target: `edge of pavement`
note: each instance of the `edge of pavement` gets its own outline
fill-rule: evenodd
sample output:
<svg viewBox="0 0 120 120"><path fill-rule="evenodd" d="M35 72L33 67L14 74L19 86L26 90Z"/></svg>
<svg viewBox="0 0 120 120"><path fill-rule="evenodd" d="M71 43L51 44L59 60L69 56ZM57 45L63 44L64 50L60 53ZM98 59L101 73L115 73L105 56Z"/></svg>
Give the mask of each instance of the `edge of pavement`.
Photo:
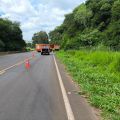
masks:
<svg viewBox="0 0 120 120"><path fill-rule="evenodd" d="M6 71L20 65L26 63L27 59L29 61L35 57L34 52L32 52L31 56L24 58L24 59L17 62L4 68L0 69L0 75L4 74Z"/></svg>
<svg viewBox="0 0 120 120"><path fill-rule="evenodd" d="M67 71L65 65L61 63L59 59L56 59L58 58L54 55L55 58L57 63L58 67L62 80L63 83L65 87L68 98L73 112L75 119L76 120L101 120L100 111L101 110L97 110L99 109L92 107L94 106L91 106L87 99L86 100L85 96L83 96L77 93L80 92L80 86L77 86L79 85L75 82L74 81L70 75Z"/></svg>
<svg viewBox="0 0 120 120"><path fill-rule="evenodd" d="M5 55L18 53L23 53L18 51L14 51L12 52L0 52L0 56Z"/></svg>
<svg viewBox="0 0 120 120"><path fill-rule="evenodd" d="M7 55L15 54L19 53L23 53L30 52L28 51L22 51L24 52L18 51L10 51L6 52L0 52L0 56ZM33 52L33 51L29 51L31 52Z"/></svg>
<svg viewBox="0 0 120 120"><path fill-rule="evenodd" d="M54 55L53 56L54 60L56 69L59 82L62 94L65 107L68 119L69 120L75 120L75 119L71 106L66 92L63 82L59 69Z"/></svg>

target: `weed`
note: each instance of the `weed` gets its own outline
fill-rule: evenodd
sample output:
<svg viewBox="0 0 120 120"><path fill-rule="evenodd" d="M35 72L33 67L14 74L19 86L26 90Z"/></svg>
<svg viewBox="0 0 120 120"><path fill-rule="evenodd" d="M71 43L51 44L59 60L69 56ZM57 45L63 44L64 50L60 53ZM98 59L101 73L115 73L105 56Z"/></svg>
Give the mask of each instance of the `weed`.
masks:
<svg viewBox="0 0 120 120"><path fill-rule="evenodd" d="M77 51L73 50L75 51L68 51L64 52L64 51L57 52L57 57L67 66L67 70L70 72L74 79L80 86L82 91L81 93L85 93L90 101L92 105L102 110L102 115L104 120L120 120L120 54L119 52L103 51L89 51L83 50Z"/></svg>

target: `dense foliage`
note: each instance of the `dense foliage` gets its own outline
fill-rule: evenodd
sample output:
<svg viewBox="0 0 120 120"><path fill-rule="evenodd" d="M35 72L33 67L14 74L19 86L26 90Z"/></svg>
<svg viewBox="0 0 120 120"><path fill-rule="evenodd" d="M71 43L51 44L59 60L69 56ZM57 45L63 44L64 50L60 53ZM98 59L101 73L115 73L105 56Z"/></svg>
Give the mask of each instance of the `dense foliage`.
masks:
<svg viewBox="0 0 120 120"><path fill-rule="evenodd" d="M26 45L26 47L33 48L35 47L33 45L32 42L27 42Z"/></svg>
<svg viewBox="0 0 120 120"><path fill-rule="evenodd" d="M16 22L13 22L7 19L4 19L0 18L0 51L20 51L24 49L26 45L25 41L24 41L22 36L22 32L20 28L20 24Z"/></svg>
<svg viewBox="0 0 120 120"><path fill-rule="evenodd" d="M76 8L74 10L72 13L65 15L65 19L62 25L58 27L54 30L49 33L51 40L54 44L54 42L59 44L65 49L78 49L81 47L86 47L99 46L99 44L101 44L111 49L118 50L120 50L120 0L87 0L87 1Z"/></svg>
<svg viewBox="0 0 120 120"><path fill-rule="evenodd" d="M49 44L48 37L47 33L43 31L41 31L39 32L34 34L32 38L33 42L33 45L38 44Z"/></svg>
<svg viewBox="0 0 120 120"><path fill-rule="evenodd" d="M64 63L65 63L67 70L69 70L69 71L74 79L80 86L81 90L79 93L86 96L89 100L91 103L91 104L100 109L102 114L103 120L120 120L120 54L119 52L103 51L96 51L78 50L72 50L64 52L64 51L57 52L57 57Z"/></svg>

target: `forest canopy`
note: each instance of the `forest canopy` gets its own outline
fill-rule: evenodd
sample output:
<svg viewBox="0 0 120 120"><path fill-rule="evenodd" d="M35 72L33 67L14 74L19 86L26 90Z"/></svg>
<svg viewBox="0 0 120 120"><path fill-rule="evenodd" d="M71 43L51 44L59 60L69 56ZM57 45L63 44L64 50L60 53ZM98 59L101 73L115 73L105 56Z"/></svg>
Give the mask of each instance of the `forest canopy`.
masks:
<svg viewBox="0 0 120 120"><path fill-rule="evenodd" d="M48 35L45 31L41 31L36 33L35 33L32 38L33 42L32 40L33 44L33 45L38 44L49 44Z"/></svg>
<svg viewBox="0 0 120 120"><path fill-rule="evenodd" d="M120 50L120 0L87 0L86 2L80 5L73 10L73 12L66 15L65 14L65 19L63 23L54 30L49 33L50 38L52 43L56 43L61 45L62 48L67 49L78 49L82 47L93 47L101 45L108 47L109 49L116 50Z"/></svg>
<svg viewBox="0 0 120 120"><path fill-rule="evenodd" d="M4 19L0 18L0 51L20 51L24 49L25 49L26 44L24 40L23 39L22 32L20 28L20 24L17 22L13 22L7 19Z"/></svg>

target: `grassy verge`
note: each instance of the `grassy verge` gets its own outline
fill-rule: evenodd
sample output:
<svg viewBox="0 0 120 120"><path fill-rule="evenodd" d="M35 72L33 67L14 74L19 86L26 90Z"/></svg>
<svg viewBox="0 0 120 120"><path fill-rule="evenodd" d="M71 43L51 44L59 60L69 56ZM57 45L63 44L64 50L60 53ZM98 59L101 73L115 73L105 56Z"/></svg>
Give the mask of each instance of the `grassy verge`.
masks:
<svg viewBox="0 0 120 120"><path fill-rule="evenodd" d="M88 51L71 51L63 52L65 51L61 51L56 53L58 58L66 65L66 67L73 77L75 81L79 84L82 91L83 92L79 94L85 94L88 98L92 105L102 110L102 115L104 120L120 120L120 53L118 52L108 52L96 51L92 52Z"/></svg>
<svg viewBox="0 0 120 120"><path fill-rule="evenodd" d="M26 51L28 52L36 50L34 48L26 47Z"/></svg>

